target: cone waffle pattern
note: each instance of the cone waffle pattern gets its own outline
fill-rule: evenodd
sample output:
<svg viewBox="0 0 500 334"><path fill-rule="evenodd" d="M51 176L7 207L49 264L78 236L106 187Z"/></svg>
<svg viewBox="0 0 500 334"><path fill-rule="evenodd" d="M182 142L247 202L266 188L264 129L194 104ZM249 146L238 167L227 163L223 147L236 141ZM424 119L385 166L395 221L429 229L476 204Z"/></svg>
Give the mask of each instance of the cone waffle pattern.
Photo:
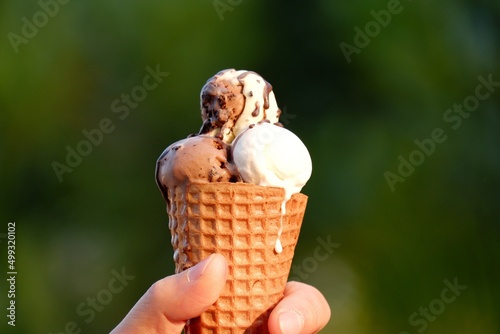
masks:
<svg viewBox="0 0 500 334"><path fill-rule="evenodd" d="M282 220L281 209L284 193L283 188L264 187L243 183L209 183L205 184L191 184L186 189L176 188L169 193L168 214L177 273L187 269L213 253L221 253L228 261L228 280L217 302L199 317L188 321L186 328L186 334L205 334L268 333L267 322L270 312L283 296L284 291L307 202L307 196L300 194L293 195L286 205L286 214ZM284 225L280 239L284 250L278 254L274 250L281 222Z"/></svg>

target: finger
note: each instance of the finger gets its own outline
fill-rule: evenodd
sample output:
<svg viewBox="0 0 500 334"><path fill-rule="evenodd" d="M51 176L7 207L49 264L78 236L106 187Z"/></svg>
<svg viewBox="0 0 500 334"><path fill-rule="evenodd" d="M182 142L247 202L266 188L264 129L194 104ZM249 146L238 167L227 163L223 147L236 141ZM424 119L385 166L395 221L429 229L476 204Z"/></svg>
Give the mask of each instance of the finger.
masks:
<svg viewBox="0 0 500 334"><path fill-rule="evenodd" d="M306 284L297 282L288 282L284 293L284 297L278 304L272 312L269 319L268 326L271 334L311 334L319 332L329 321L331 314L330 308L324 296L315 288Z"/></svg>
<svg viewBox="0 0 500 334"><path fill-rule="evenodd" d="M198 316L216 301L225 284L227 272L227 262L221 254L214 254L189 269L179 274L167 277L156 282L151 287L141 298L121 323L110 333L114 334L145 333L149 334L172 333L181 333L187 319Z"/></svg>

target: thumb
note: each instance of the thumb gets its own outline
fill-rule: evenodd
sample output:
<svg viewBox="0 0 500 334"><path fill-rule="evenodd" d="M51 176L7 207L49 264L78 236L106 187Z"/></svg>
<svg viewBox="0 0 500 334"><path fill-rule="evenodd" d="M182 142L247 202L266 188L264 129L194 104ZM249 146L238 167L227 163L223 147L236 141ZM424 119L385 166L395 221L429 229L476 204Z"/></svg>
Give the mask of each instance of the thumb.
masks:
<svg viewBox="0 0 500 334"><path fill-rule="evenodd" d="M227 272L227 262L221 254L212 254L198 264L183 272L173 276L169 276L154 283L136 304L123 320L110 334L146 333L150 334L171 333L181 333L187 319L198 316L216 301L225 284Z"/></svg>

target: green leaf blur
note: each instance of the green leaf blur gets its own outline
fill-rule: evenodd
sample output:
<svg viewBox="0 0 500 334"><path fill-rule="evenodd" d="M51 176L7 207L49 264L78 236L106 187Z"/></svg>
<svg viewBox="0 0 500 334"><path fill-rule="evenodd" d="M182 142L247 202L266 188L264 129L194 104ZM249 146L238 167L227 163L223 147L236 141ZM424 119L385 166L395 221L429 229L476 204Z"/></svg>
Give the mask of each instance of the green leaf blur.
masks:
<svg viewBox="0 0 500 334"><path fill-rule="evenodd" d="M154 181L155 160L167 145L198 131L201 123L198 93L207 79L220 70L230 68L254 70L270 82L286 118L283 123L306 143L313 159L313 177L302 191L310 197L291 276L316 287L326 295L332 309L332 319L323 333L410 334L417 333L500 334L500 95L500 2L491 0L427 1L226 1L79 1L57 0L21 1L0 1L0 174L0 242L2 269L0 333L61 333L75 325L83 333L109 333L153 282L174 272L165 205ZM7 222L16 221L16 327L8 326L7 271ZM123 270L133 278L117 293L109 293L109 281ZM456 281L467 288L454 295L448 287ZM144 83L145 76L156 71L156 78Z"/></svg>

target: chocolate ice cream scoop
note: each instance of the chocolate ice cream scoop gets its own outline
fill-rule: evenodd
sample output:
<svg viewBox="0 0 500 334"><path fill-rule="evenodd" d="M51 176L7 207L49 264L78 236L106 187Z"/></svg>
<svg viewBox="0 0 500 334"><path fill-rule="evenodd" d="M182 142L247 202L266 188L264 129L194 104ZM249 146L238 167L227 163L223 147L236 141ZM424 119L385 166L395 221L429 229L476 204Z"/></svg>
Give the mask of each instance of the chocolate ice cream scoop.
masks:
<svg viewBox="0 0 500 334"><path fill-rule="evenodd" d="M200 130L200 134L207 134L217 137L227 143L231 143L235 137L250 125L255 124L265 119L270 121L273 124L278 122L281 111L278 107L271 85L256 72L242 70L228 69L219 72L207 81L201 91L201 111L203 124Z"/></svg>
<svg viewBox="0 0 500 334"><path fill-rule="evenodd" d="M157 183L165 199L168 203L168 190L180 186L184 186L188 183L229 182L236 182L241 180L237 169L232 161L230 147L219 139L203 135L197 135L176 142L167 147L157 160L156 177Z"/></svg>

